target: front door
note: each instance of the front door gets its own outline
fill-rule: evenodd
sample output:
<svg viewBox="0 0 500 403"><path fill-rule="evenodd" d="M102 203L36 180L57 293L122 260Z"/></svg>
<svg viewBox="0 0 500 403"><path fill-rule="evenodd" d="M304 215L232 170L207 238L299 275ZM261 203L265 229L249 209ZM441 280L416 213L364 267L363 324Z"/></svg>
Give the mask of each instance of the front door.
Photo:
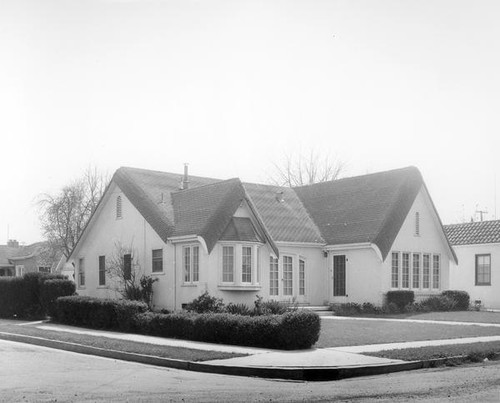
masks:
<svg viewBox="0 0 500 403"><path fill-rule="evenodd" d="M346 293L346 255L337 255L333 257L333 297L343 297L347 296Z"/></svg>

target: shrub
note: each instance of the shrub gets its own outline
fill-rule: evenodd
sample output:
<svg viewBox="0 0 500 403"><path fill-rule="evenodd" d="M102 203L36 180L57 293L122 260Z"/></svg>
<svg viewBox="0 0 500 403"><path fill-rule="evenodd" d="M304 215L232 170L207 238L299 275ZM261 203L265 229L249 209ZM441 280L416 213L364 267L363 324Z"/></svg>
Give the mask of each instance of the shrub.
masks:
<svg viewBox="0 0 500 403"><path fill-rule="evenodd" d="M290 311L291 308L277 301L275 301L271 300L271 301L262 302L260 307L261 315L281 315L289 311Z"/></svg>
<svg viewBox="0 0 500 403"><path fill-rule="evenodd" d="M248 316L252 315L253 311L246 305L241 303L232 303L230 302L225 308L225 312L230 314L243 315Z"/></svg>
<svg viewBox="0 0 500 403"><path fill-rule="evenodd" d="M392 302L391 302L383 305L381 312L384 314L396 314L401 312L402 310L396 303Z"/></svg>
<svg viewBox="0 0 500 403"><path fill-rule="evenodd" d="M362 307L360 304L351 302L349 303L333 304L332 303L331 308L334 313L339 316L352 316L357 315L362 313Z"/></svg>
<svg viewBox="0 0 500 403"><path fill-rule="evenodd" d="M450 311L455 309L457 302L453 299L449 297L441 295L433 296L421 301L420 305L427 308L430 311Z"/></svg>
<svg viewBox="0 0 500 403"><path fill-rule="evenodd" d="M386 295L387 299L386 300L387 305L393 303L398 306L399 310L402 311L408 304L412 304L415 299L414 292L410 290L394 290L392 291L388 291Z"/></svg>
<svg viewBox="0 0 500 403"><path fill-rule="evenodd" d="M77 325L100 329L113 329L130 330L136 327L135 316L146 311L148 306L143 302L139 301L120 300L95 298L84 296L69 296L67 297L61 297L56 300L55 319L59 322L71 325Z"/></svg>
<svg viewBox="0 0 500 403"><path fill-rule="evenodd" d="M454 300L455 300L456 304L455 306L455 310L468 310L469 308L470 302L470 298L469 294L465 291L455 290L446 290L441 293L442 296L448 297Z"/></svg>
<svg viewBox="0 0 500 403"><path fill-rule="evenodd" d="M245 316L226 313L205 313L199 314L191 312L185 312L169 314L144 313L136 316L136 327L147 334L164 337L170 337L207 342L269 348L288 349L286 350L309 348L318 340L320 328L320 319L316 313L303 311L295 311L280 315Z"/></svg>
<svg viewBox="0 0 500 403"><path fill-rule="evenodd" d="M40 285L40 296L41 304L44 310L49 316L53 316L56 314L55 309L55 302L58 297L74 295L75 293L75 283L69 280L54 279L52 280L47 280L43 281Z"/></svg>
<svg viewBox="0 0 500 403"><path fill-rule="evenodd" d="M208 290L198 297L194 299L191 303L187 304L186 309L188 311L199 313L208 313L210 312L215 313L219 313L224 311L224 304L221 298L214 297L209 295Z"/></svg>

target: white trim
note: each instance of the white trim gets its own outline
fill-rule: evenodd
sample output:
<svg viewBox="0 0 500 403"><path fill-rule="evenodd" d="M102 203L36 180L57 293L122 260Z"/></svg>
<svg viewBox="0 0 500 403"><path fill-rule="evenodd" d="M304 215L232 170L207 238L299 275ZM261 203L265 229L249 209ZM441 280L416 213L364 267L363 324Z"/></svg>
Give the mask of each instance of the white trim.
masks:
<svg viewBox="0 0 500 403"><path fill-rule="evenodd" d="M373 249L380 261L384 262L381 251L376 244L368 242L363 243L342 244L338 245L327 245L324 249L328 252L338 252L351 250L368 249Z"/></svg>
<svg viewBox="0 0 500 403"><path fill-rule="evenodd" d="M468 244L456 245L452 245L453 248L470 247L479 247L496 246L496 247L500 246L500 243L496 242L498 243L491 243L473 244Z"/></svg>
<svg viewBox="0 0 500 403"><path fill-rule="evenodd" d="M328 245L325 243L320 243L300 242L276 242L274 243L278 246L285 247L298 247L313 248L317 247L318 248L323 248Z"/></svg>
<svg viewBox="0 0 500 403"><path fill-rule="evenodd" d="M197 241L198 236L194 234L190 234L192 235L185 235L181 236L171 237L168 238L171 243L187 242L192 241Z"/></svg>

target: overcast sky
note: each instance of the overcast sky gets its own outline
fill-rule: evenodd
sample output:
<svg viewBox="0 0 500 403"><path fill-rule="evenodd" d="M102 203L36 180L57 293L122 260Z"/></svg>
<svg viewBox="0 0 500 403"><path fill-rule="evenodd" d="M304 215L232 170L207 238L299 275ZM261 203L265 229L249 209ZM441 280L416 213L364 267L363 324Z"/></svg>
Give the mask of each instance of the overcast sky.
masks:
<svg viewBox="0 0 500 403"><path fill-rule="evenodd" d="M70 0L52 1L0 0L0 174L2 189L0 200L0 244L9 237L28 243L41 240L36 199L42 192L54 192L80 175L90 164L111 174L121 165L181 173L183 162L189 162L191 174L266 183L274 161L281 160L285 153L298 153L311 148L347 162L345 177L413 165L419 168L444 223L469 220L477 208L489 211L485 218L495 219L495 180L500 199L500 1L451 0L239 1Z"/></svg>

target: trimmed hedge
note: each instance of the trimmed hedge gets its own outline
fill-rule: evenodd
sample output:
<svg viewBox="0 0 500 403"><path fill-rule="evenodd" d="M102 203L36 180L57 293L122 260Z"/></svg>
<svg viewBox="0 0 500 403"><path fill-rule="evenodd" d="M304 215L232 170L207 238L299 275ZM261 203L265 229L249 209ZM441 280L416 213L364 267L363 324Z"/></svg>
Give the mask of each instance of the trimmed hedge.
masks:
<svg viewBox="0 0 500 403"><path fill-rule="evenodd" d="M41 304L47 314L52 317L56 315L56 308L55 303L58 298L64 296L71 296L75 294L76 288L75 283L71 281L67 280L57 279L51 280L46 280L42 282L40 289L40 298Z"/></svg>
<svg viewBox="0 0 500 403"><path fill-rule="evenodd" d="M320 320L318 315L313 312L295 311L279 315L247 316L224 313L205 313L201 314L189 313L158 314L149 312L136 316L136 329L145 334L163 337L184 339L196 341L287 350L306 349L315 344L319 337L320 327Z"/></svg>
<svg viewBox="0 0 500 403"><path fill-rule="evenodd" d="M408 290L394 290L392 291L388 291L386 295L387 297L386 303L388 305L392 303L396 305L401 311L406 306L413 303L415 299L414 291Z"/></svg>
<svg viewBox="0 0 500 403"><path fill-rule="evenodd" d="M60 288L61 294L57 295L57 290L52 290L52 299L62 295L68 295L66 290L70 289L73 282L66 280L64 276L55 274L35 273L28 273L21 277L8 277L0 278L0 317L7 318L42 318L46 316L47 312L47 306L42 299L42 290L46 281L57 280L65 282L64 289ZM74 284L72 290L71 294L74 293Z"/></svg>
<svg viewBox="0 0 500 403"><path fill-rule="evenodd" d="M456 301L456 305L454 309L455 310L469 310L470 298L469 294L465 291L457 290L446 290L441 293L442 296L448 297Z"/></svg>
<svg viewBox="0 0 500 403"><path fill-rule="evenodd" d="M133 330L135 322L134 319L137 314L146 312L148 308L146 303L138 301L120 300L95 298L84 296L70 296L57 298L55 305L54 319L59 322L71 325L83 326L100 329L117 329L125 331Z"/></svg>

